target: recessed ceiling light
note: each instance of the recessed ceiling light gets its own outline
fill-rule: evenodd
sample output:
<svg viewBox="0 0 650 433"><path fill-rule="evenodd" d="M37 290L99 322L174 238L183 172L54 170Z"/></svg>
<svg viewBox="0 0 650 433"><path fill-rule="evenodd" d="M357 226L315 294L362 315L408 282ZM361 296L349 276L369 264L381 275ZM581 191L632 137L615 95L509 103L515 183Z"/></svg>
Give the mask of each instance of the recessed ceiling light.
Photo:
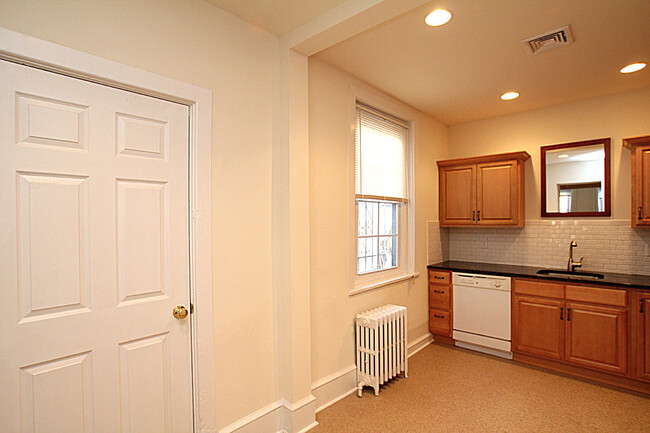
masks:
<svg viewBox="0 0 650 433"><path fill-rule="evenodd" d="M440 26L445 24L451 20L452 14L448 11L443 9L439 9L434 11L427 15L425 19L425 23L430 26Z"/></svg>
<svg viewBox="0 0 650 433"><path fill-rule="evenodd" d="M568 158L569 156L569 154L560 154L562 155L558 155L557 158L561 159Z"/></svg>
<svg viewBox="0 0 650 433"><path fill-rule="evenodd" d="M504 93L501 97L502 100L511 100L516 98L519 97L519 93L517 92L512 91L510 92Z"/></svg>
<svg viewBox="0 0 650 433"><path fill-rule="evenodd" d="M620 72L625 74L635 72L643 69L647 66L646 63L634 63L629 65L628 65L619 70L621 71Z"/></svg>

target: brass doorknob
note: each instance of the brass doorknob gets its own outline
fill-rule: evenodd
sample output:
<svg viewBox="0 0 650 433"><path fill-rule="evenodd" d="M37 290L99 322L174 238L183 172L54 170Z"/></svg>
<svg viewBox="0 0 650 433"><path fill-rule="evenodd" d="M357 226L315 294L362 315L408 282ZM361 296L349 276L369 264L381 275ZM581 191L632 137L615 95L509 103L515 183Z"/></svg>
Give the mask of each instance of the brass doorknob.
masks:
<svg viewBox="0 0 650 433"><path fill-rule="evenodd" d="M188 316L188 312L187 308L181 305L177 305L173 310L173 316L177 319L184 319Z"/></svg>

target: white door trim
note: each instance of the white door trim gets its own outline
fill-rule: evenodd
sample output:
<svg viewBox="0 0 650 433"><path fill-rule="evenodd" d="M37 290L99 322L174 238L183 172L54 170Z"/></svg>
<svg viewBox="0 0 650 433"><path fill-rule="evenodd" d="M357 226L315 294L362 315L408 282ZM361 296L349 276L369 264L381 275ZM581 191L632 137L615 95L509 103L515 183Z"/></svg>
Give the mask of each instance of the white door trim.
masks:
<svg viewBox="0 0 650 433"><path fill-rule="evenodd" d="M212 92L208 90L55 44L5 29L0 26L0 58L85 80L188 105L190 113L190 249L190 295L195 309L191 316L192 332L193 362L194 433L216 432L216 407L214 377L214 358L211 249L211 140Z"/></svg>

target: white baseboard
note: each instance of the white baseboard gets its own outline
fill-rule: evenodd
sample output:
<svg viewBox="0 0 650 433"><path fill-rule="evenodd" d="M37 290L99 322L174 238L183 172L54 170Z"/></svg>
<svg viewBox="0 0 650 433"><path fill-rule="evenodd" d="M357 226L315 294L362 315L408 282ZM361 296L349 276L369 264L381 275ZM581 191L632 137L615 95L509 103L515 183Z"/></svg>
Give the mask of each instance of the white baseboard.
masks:
<svg viewBox="0 0 650 433"><path fill-rule="evenodd" d="M306 432L319 424L315 421L316 407L316 398L310 394L308 396L294 403L289 402L286 400L282 399L282 422L281 427L291 433L299 433Z"/></svg>
<svg viewBox="0 0 650 433"><path fill-rule="evenodd" d="M219 433L254 433L267 432L290 433L305 433L319 424L315 421L315 405L316 399L313 395L309 395L295 403L291 403L284 399L281 399L262 408L219 430Z"/></svg>
<svg viewBox="0 0 650 433"><path fill-rule="evenodd" d="M416 339L408 345L408 356L409 358L417 353L423 349L430 344L432 344L434 340L432 334L428 333Z"/></svg>
<svg viewBox="0 0 650 433"><path fill-rule="evenodd" d="M312 383L312 393L316 398L316 413L332 405L351 394L357 391L356 366L352 365ZM408 357L412 356L433 342L433 335L428 333L412 341L408 346Z"/></svg>
<svg viewBox="0 0 650 433"><path fill-rule="evenodd" d="M339 371L325 377L317 381L312 384L312 393L316 398L316 413L328 407L354 392L355 392L357 384L356 379L356 365L351 365Z"/></svg>
<svg viewBox="0 0 650 433"><path fill-rule="evenodd" d="M219 433L248 433L271 432L277 432L281 430L282 410L281 412L282 404L278 401L268 405L225 427L219 430Z"/></svg>

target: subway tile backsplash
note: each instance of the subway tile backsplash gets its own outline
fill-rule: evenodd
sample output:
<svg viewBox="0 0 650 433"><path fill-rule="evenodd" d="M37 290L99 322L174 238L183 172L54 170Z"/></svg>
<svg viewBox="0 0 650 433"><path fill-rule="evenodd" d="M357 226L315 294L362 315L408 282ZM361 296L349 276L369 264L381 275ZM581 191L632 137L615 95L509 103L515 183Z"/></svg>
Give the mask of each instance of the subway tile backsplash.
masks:
<svg viewBox="0 0 650 433"><path fill-rule="evenodd" d="M583 270L622 273L628 273L650 275L650 229L631 229L629 220L527 220L525 228L440 228L437 222L428 222L428 241L429 263L445 260L455 260L558 268L565 269L569 251L569 244L573 239L579 244L574 253L575 260L583 256Z"/></svg>
<svg viewBox="0 0 650 433"><path fill-rule="evenodd" d="M434 263L444 261L449 259L449 230L445 228L440 228L438 221L428 221L427 224L428 263Z"/></svg>

